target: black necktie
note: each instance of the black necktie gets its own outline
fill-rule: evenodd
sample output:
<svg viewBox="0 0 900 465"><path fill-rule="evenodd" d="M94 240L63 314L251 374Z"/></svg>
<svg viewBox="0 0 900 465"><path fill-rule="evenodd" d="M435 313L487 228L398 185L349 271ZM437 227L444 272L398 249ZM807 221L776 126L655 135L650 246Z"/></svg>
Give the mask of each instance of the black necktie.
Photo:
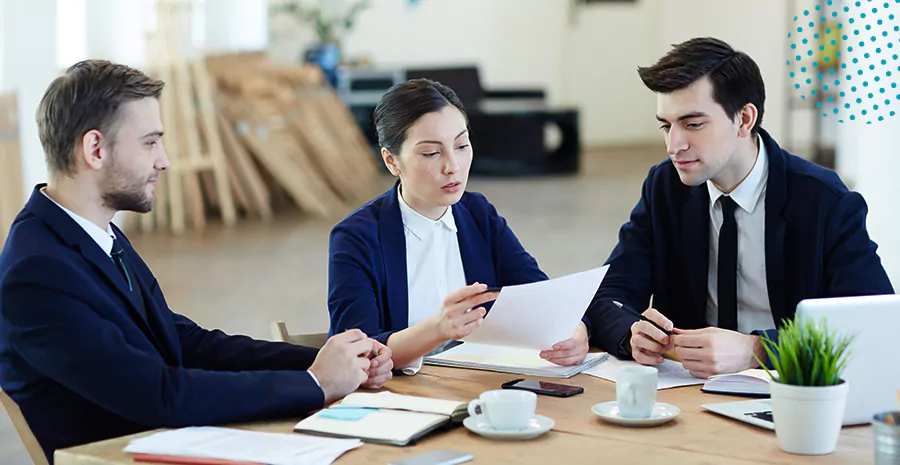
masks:
<svg viewBox="0 0 900 465"><path fill-rule="evenodd" d="M717 269L718 273L717 279L718 295L718 327L735 331L737 330L737 273L738 251L738 238L735 214L736 204L733 199L727 196L721 196L720 201L723 213L723 222L719 234L718 263Z"/></svg>
<svg viewBox="0 0 900 465"><path fill-rule="evenodd" d="M143 299L143 294L138 284L133 278L132 268L128 264L123 249L117 239L113 238L113 246L110 255L128 285L129 289L136 297L138 313L146 320L146 311Z"/></svg>
<svg viewBox="0 0 900 465"><path fill-rule="evenodd" d="M125 262L124 251L117 239L113 238L113 244L111 252L111 257L126 281L130 291L133 291L133 286L128 269Z"/></svg>

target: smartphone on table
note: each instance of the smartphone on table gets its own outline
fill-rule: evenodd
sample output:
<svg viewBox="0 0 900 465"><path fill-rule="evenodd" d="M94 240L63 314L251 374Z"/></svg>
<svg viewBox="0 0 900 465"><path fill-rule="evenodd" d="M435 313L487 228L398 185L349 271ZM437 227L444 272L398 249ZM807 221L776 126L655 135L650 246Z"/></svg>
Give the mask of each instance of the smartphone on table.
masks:
<svg viewBox="0 0 900 465"><path fill-rule="evenodd" d="M529 379L517 379L501 384L502 389L516 389L530 391L539 394L560 397L569 397L585 392L582 387Z"/></svg>

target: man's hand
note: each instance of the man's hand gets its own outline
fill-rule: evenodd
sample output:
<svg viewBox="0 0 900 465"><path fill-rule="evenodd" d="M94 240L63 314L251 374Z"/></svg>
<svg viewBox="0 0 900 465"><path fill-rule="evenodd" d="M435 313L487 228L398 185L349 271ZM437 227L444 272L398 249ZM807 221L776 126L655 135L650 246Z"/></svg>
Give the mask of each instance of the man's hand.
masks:
<svg viewBox="0 0 900 465"><path fill-rule="evenodd" d="M662 355L673 347L672 338L648 322L641 320L634 323L631 328L632 334L630 342L632 355L635 361L643 365L657 365L663 362ZM650 308L643 312L643 315L668 331L673 331L673 323L654 308Z"/></svg>
<svg viewBox="0 0 900 465"><path fill-rule="evenodd" d="M553 345L552 350L545 350L540 353L540 357L558 365L577 365L583 362L589 349L587 329L584 323L580 322L572 338L566 340Z"/></svg>
<svg viewBox="0 0 900 465"><path fill-rule="evenodd" d="M754 357L755 353L761 360L766 361L765 352L759 337L714 327L709 327L698 330L675 330L674 341L676 354L681 358L683 365L694 377L705 378L719 374L734 373L759 366Z"/></svg>
<svg viewBox="0 0 900 465"><path fill-rule="evenodd" d="M389 381L392 377L392 371L393 366L392 355L390 348L374 340L369 339L373 345L373 350L370 354L370 365L367 373L369 378L362 384L362 387L373 389L378 389L382 387L385 382Z"/></svg>
<svg viewBox="0 0 900 465"><path fill-rule="evenodd" d="M352 329L343 333L333 336L327 340L309 369L318 380L325 397L326 406L354 391L369 378L370 361L369 356L376 348L363 332L357 329Z"/></svg>

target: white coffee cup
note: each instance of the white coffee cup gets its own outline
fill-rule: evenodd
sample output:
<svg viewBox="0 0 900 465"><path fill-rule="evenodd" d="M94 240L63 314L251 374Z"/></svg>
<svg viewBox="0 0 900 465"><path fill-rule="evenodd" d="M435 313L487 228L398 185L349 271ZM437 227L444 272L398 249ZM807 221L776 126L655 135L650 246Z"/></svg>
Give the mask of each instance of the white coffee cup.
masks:
<svg viewBox="0 0 900 465"><path fill-rule="evenodd" d="M617 405L622 418L635 419L644 419L650 417L656 402L658 372L656 368L645 366L630 366L619 369L616 380Z"/></svg>
<svg viewBox="0 0 900 465"><path fill-rule="evenodd" d="M494 430L523 430L534 416L538 397L535 393L521 390L493 390L482 393L479 398L470 402L468 406L469 415L476 416L476 408L480 408L481 413Z"/></svg>

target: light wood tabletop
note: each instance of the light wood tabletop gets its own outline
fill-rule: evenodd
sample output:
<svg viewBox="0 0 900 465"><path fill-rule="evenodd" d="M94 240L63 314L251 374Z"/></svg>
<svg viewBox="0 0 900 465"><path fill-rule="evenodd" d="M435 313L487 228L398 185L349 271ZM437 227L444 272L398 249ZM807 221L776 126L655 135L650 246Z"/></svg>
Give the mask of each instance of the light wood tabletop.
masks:
<svg viewBox="0 0 900 465"><path fill-rule="evenodd" d="M477 463L517 464L582 463L647 464L742 464L763 463L786 464L867 464L875 462L871 426L844 427L836 451L826 456L804 456L787 454L780 450L774 432L718 416L702 410L700 404L740 400L740 398L701 393L698 385L659 391L658 401L678 406L683 412L677 419L664 425L650 428L633 428L607 424L591 412L591 405L615 399L615 384L582 374L567 380L550 380L584 387L585 393L568 398L539 396L537 413L554 419L555 427L543 436L527 441L499 441L482 438L461 426L434 434L411 447L399 447L368 444L347 453L336 461L337 465L366 464L385 464L411 457L436 449L450 449L473 454ZM481 392L499 388L502 383L520 377L508 374L427 366L416 376L395 378L384 387L392 392L438 398L465 400L476 399ZM56 451L55 458L56 465L106 465L134 463L131 455L122 451L130 439L152 434L148 432ZM298 418L231 426L260 431L290 433Z"/></svg>

